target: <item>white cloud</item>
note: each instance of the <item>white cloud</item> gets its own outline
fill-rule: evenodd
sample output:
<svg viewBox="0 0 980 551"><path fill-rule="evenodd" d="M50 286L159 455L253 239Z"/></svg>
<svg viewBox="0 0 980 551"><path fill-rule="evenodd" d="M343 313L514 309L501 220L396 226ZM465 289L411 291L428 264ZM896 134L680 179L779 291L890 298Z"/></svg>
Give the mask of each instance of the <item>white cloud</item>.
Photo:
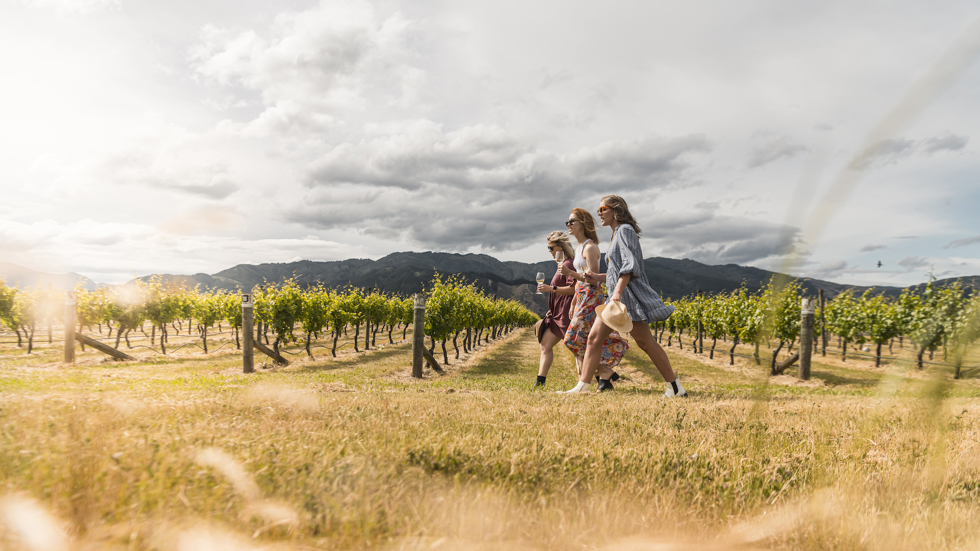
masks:
<svg viewBox="0 0 980 551"><path fill-rule="evenodd" d="M966 238L956 240L952 241L945 246L944 245L944 249L956 248L975 244L980 243L980 235Z"/></svg>
<svg viewBox="0 0 980 551"><path fill-rule="evenodd" d="M822 278L833 277L841 274L840 273L848 268L848 263L842 259L838 259L833 261L827 262L819 266L815 271L814 275Z"/></svg>
<svg viewBox="0 0 980 551"><path fill-rule="evenodd" d="M296 258L323 260L334 260L360 256L356 246L313 236L298 238L223 236L199 232L210 228L194 224L191 218L207 216L199 211L187 213L160 227L137 223L104 223L87 219L65 224L49 220L26 223L0 221L0 254L7 261L46 271L77 271L99 282L120 283L138 275L153 273L213 273L250 259L259 259L263 262L286 262ZM210 217L234 216L234 213L215 214Z"/></svg>
<svg viewBox="0 0 980 551"><path fill-rule="evenodd" d="M969 140L967 137L953 134L946 134L944 135L931 138L924 141L920 146L923 152L927 154L931 154L943 151L958 151L964 149Z"/></svg>
<svg viewBox="0 0 980 551"><path fill-rule="evenodd" d="M863 156L855 160L851 167L858 169L873 167L878 167L895 164L914 155L931 156L937 153L959 151L963 149L970 140L966 137L949 133L920 140L912 140L905 138L886 139L878 143Z"/></svg>
<svg viewBox="0 0 980 551"><path fill-rule="evenodd" d="M70 185L78 184L77 180L109 184L132 190L132 186L144 186L156 190L169 191L212 199L224 199L238 190L241 186L233 180L230 170L231 161L224 156L216 142L221 140L220 133L198 134L164 120L155 114L136 119L126 133L119 137L118 142L100 156L75 168L74 175L68 177Z"/></svg>
<svg viewBox="0 0 980 551"><path fill-rule="evenodd" d="M898 265L904 268L908 271L916 270L928 267L931 264L929 259L919 256L909 256L902 259L898 263Z"/></svg>
<svg viewBox="0 0 980 551"><path fill-rule="evenodd" d="M641 222L646 254L686 257L713 263L735 262L778 267L783 252L800 247L798 226L833 174L917 76L926 73L975 13L963 2L881 4L834 1L819 3L627 3L611 10L572 0L557 11L550 4L347 0L282 4L253 0L168 4L166 20L151 4L95 0L23 0L0 4L0 45L6 52L0 163L4 171L0 260L40 259L98 273L217 271L237 262L375 256L412 248L487 252L513 260L538 260L540 236L561 226L571 206L595 208L598 197L611 192L625 195ZM971 229L980 197L974 190L980 164L968 138L980 124L977 65L866 161L871 168L859 190L838 211L820 242L808 243L807 270L844 260L839 278L896 284L921 280L918 257L940 272L976 273L976 264L947 256L973 244ZM118 14L55 18L49 13L76 14L121 9ZM80 213L93 217L90 228L75 227ZM898 232L920 238L894 241Z"/></svg>
<svg viewBox="0 0 980 551"><path fill-rule="evenodd" d="M121 6L121 0L20 0L21 3L32 8L52 11L60 15L77 14L86 14L99 12L108 10L117 9Z"/></svg>
<svg viewBox="0 0 980 551"><path fill-rule="evenodd" d="M795 142L787 137L783 136L768 141L765 143L755 147L751 153L748 164L749 168L755 168L783 159L791 158L806 151L807 147Z"/></svg>
<svg viewBox="0 0 980 551"><path fill-rule="evenodd" d="M413 64L417 57L412 46L412 33L416 23L396 12L387 16L380 15L369 2L356 0L324 1L314 8L299 12L284 12L277 17L267 32L252 29L238 30L209 25L201 31L201 41L189 50L190 60L195 71L206 81L225 87L237 87L260 94L264 109L246 130L259 135L274 133L297 134L320 133L342 122L348 111L363 111L374 105L407 105L414 101L417 88L424 82L424 72Z"/></svg>

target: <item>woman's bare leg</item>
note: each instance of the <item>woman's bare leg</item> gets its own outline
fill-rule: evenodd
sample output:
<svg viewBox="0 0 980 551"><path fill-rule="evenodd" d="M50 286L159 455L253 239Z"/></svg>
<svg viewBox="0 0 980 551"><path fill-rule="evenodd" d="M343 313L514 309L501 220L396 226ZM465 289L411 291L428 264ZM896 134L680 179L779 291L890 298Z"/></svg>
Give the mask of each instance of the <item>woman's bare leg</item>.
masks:
<svg viewBox="0 0 980 551"><path fill-rule="evenodd" d="M645 352L654 364L666 382L670 383L676 380L676 376L672 368L669 358L664 350L658 342L654 338L648 325L638 322L630 333L639 348Z"/></svg>
<svg viewBox="0 0 980 551"><path fill-rule="evenodd" d="M602 321L598 315L590 331L588 338L584 361L583 370L579 381L590 385L593 376L599 367L602 351L602 345L612 332L613 330L607 326Z"/></svg>
<svg viewBox="0 0 980 551"><path fill-rule="evenodd" d="M595 377L607 380L611 377L613 373L613 369L605 365L601 364L601 359L600 364L596 371Z"/></svg>
<svg viewBox="0 0 980 551"><path fill-rule="evenodd" d="M540 344L540 349L541 353L539 363L539 371L538 375L542 377L547 376L554 359L554 346L561 340L548 328L545 331Z"/></svg>

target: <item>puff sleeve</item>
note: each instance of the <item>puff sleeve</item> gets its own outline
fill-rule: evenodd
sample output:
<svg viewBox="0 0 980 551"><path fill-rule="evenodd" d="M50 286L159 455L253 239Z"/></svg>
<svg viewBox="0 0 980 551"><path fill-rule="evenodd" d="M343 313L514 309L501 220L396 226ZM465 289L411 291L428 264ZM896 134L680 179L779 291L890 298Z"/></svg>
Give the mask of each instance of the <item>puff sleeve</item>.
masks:
<svg viewBox="0 0 980 551"><path fill-rule="evenodd" d="M627 273L634 274L638 268L637 263L642 261L639 239L633 227L628 224L623 224L616 229L616 239L620 241L620 261L619 272L620 276Z"/></svg>

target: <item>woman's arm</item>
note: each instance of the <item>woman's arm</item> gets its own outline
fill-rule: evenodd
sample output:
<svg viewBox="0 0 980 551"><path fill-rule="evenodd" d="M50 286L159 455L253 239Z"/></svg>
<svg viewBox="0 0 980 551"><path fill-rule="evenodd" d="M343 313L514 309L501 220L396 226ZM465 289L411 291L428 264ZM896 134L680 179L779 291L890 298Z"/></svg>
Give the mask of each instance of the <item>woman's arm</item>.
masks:
<svg viewBox="0 0 980 551"><path fill-rule="evenodd" d="M584 249L583 254L587 262L587 270L582 279L593 285L597 285L606 280L606 273L598 273L599 267L599 259L600 255L598 246L593 243L589 243Z"/></svg>
<svg viewBox="0 0 980 551"><path fill-rule="evenodd" d="M583 254L587 262L587 272L598 273L600 263L599 262L600 254L599 247L594 243L588 243L584 249ZM604 279L605 274L602 275Z"/></svg>
<svg viewBox="0 0 980 551"><path fill-rule="evenodd" d="M638 237L635 231L631 225L626 224L618 227L613 239L619 241L621 251L619 269L620 274L630 273L631 274L638 269L640 264L643 262L642 251Z"/></svg>
<svg viewBox="0 0 980 551"><path fill-rule="evenodd" d="M538 285L537 290L540 292L555 293L569 296L574 295L574 286L562 287L558 287L543 283Z"/></svg>
<svg viewBox="0 0 980 551"><path fill-rule="evenodd" d="M606 273L595 273L590 271L584 274L584 278L591 284L596 285L606 280Z"/></svg>
<svg viewBox="0 0 980 551"><path fill-rule="evenodd" d="M610 297L611 300L619 302L621 301L622 294L624 293L631 278L633 274L627 273L622 274L617 282L615 289Z"/></svg>

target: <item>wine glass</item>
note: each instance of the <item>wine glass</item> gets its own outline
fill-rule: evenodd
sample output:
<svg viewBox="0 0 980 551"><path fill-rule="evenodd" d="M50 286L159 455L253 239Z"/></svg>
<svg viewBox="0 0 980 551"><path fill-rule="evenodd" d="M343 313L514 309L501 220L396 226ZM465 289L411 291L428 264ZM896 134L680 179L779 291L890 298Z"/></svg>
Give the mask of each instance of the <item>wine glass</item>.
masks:
<svg viewBox="0 0 980 551"><path fill-rule="evenodd" d="M564 260L564 254L562 250L560 250L556 252L555 259L559 267L563 264Z"/></svg>
<svg viewBox="0 0 980 551"><path fill-rule="evenodd" d="M536 280L539 285L544 283L545 278L545 274L542 272L538 272L536 275ZM539 294L544 294L539 291L535 294L541 295Z"/></svg>

